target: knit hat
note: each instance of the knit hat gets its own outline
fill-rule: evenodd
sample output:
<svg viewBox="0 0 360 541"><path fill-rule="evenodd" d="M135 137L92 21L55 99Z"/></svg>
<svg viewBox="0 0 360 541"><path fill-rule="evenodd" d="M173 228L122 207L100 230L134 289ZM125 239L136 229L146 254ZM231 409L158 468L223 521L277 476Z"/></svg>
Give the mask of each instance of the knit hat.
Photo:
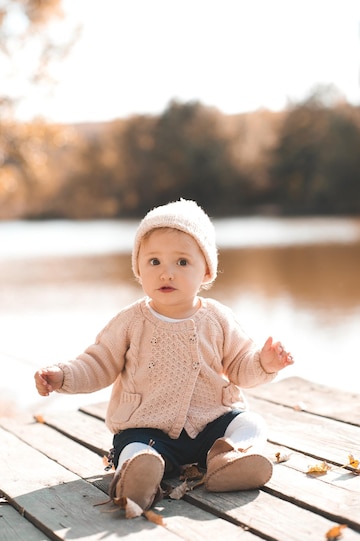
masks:
<svg viewBox="0 0 360 541"><path fill-rule="evenodd" d="M173 228L191 235L196 241L203 253L210 273L210 277L205 283L209 284L215 280L217 273L217 268L218 260L214 226L208 216L196 202L183 199L173 202L157 207L148 212L140 223L135 236L134 245L132 255L132 268L135 276L139 279L138 260L138 256L141 242L145 234L152 230L159 228Z"/></svg>

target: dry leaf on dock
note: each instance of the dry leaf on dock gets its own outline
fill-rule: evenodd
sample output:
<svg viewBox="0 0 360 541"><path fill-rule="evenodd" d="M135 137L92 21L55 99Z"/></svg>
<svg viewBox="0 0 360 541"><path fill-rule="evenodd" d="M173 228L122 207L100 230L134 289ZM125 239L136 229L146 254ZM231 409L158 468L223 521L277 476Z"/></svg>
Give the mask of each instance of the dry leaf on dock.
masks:
<svg viewBox="0 0 360 541"><path fill-rule="evenodd" d="M276 452L278 453L275 453L275 461L276 463L280 463L288 461L290 459L291 453L285 454L281 454L280 452Z"/></svg>
<svg viewBox="0 0 360 541"><path fill-rule="evenodd" d="M351 454L349 454L348 457L348 463L344 464L342 467L342 468L351 467L354 471L354 473L356 473L360 474L360 469L359 464L360 466L360 461L357 459Z"/></svg>
<svg viewBox="0 0 360 541"><path fill-rule="evenodd" d="M331 466L324 461L311 466L309 466L307 473L308 474L320 476L321 475L325 475L330 469L331 471Z"/></svg>
<svg viewBox="0 0 360 541"><path fill-rule="evenodd" d="M103 456L102 459L103 464L106 471L113 470L114 472L115 468L114 465L109 463L108 457L107 456Z"/></svg>
<svg viewBox="0 0 360 541"><path fill-rule="evenodd" d="M192 464L185 466L181 475L180 476L180 480L193 480L200 479L203 477L203 473L201 473L197 465L195 464Z"/></svg>
<svg viewBox="0 0 360 541"><path fill-rule="evenodd" d="M162 516L156 513L152 510L147 510L149 511L144 511L143 514L147 519L148 520L153 523L158 525L165 526L164 520Z"/></svg>
<svg viewBox="0 0 360 541"><path fill-rule="evenodd" d="M144 510L134 501L127 497L122 497L115 500L114 499L114 503L121 509L125 510L125 516L127 519L131 519L139 517L143 515L147 520L155 524L159 525L164 526L164 521L162 516L158 514L151 510Z"/></svg>
<svg viewBox="0 0 360 541"><path fill-rule="evenodd" d="M342 524L344 525L338 525L330 529L326 534L326 540L329 541L337 541L341 539L342 537L342 530L348 526L346 525Z"/></svg>
<svg viewBox="0 0 360 541"><path fill-rule="evenodd" d="M170 492L169 497L172 499L178 500L181 499L188 490L188 486L186 481L183 482L183 483L175 488Z"/></svg>

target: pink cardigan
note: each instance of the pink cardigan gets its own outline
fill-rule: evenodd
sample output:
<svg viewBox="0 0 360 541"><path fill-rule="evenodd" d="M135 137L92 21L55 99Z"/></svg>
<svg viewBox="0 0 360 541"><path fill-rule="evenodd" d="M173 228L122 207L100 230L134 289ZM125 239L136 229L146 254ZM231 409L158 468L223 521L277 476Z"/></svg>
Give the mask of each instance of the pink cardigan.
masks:
<svg viewBox="0 0 360 541"><path fill-rule="evenodd" d="M234 408L246 409L240 387L249 388L272 380L277 375L265 373L260 362L260 353L241 328L233 312L228 308L215 300L202 298L202 306L191 319L173 323L160 320L147 307L146 299L142 299L122 310L98 335L95 343L89 347L76 359L59 365L65 374L61 393L90 393L114 384L106 416L106 423L111 432L116 433L126 428L147 427L157 428L169 434L170 438L178 438L183 428L192 439L211 421Z"/></svg>

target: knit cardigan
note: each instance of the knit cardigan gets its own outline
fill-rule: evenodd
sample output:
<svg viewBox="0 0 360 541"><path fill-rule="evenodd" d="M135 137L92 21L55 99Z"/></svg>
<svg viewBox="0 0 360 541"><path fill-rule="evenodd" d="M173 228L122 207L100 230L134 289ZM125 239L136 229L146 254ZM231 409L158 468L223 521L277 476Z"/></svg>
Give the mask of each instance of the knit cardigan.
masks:
<svg viewBox="0 0 360 541"><path fill-rule="evenodd" d="M162 430L172 438L176 439L184 428L192 439L210 422L234 408L246 409L241 388L249 388L272 380L276 374L265 373L260 362L260 354L253 342L243 331L231 309L214 300L202 298L200 309L189 319L177 322L162 321L151 312L144 298L124 309L97 335L96 342L74 360L59 364L65 375L60 393L90 393L114 384L106 415L106 423L111 432L115 433L128 428L150 427Z"/></svg>

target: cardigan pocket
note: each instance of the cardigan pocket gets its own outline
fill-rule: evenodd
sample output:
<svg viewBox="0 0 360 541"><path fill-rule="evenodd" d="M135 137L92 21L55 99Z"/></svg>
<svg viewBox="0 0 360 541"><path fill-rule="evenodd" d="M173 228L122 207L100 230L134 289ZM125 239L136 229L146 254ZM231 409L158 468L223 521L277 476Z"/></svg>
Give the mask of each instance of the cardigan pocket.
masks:
<svg viewBox="0 0 360 541"><path fill-rule="evenodd" d="M141 401L141 395L139 394L126 392L122 392L119 403L119 412L122 423L128 421L136 410L140 405Z"/></svg>
<svg viewBox="0 0 360 541"><path fill-rule="evenodd" d="M222 401L223 405L244 410L248 409L248 405L244 395L242 391L239 387L232 383L231 383L224 387L223 386L222 397Z"/></svg>

